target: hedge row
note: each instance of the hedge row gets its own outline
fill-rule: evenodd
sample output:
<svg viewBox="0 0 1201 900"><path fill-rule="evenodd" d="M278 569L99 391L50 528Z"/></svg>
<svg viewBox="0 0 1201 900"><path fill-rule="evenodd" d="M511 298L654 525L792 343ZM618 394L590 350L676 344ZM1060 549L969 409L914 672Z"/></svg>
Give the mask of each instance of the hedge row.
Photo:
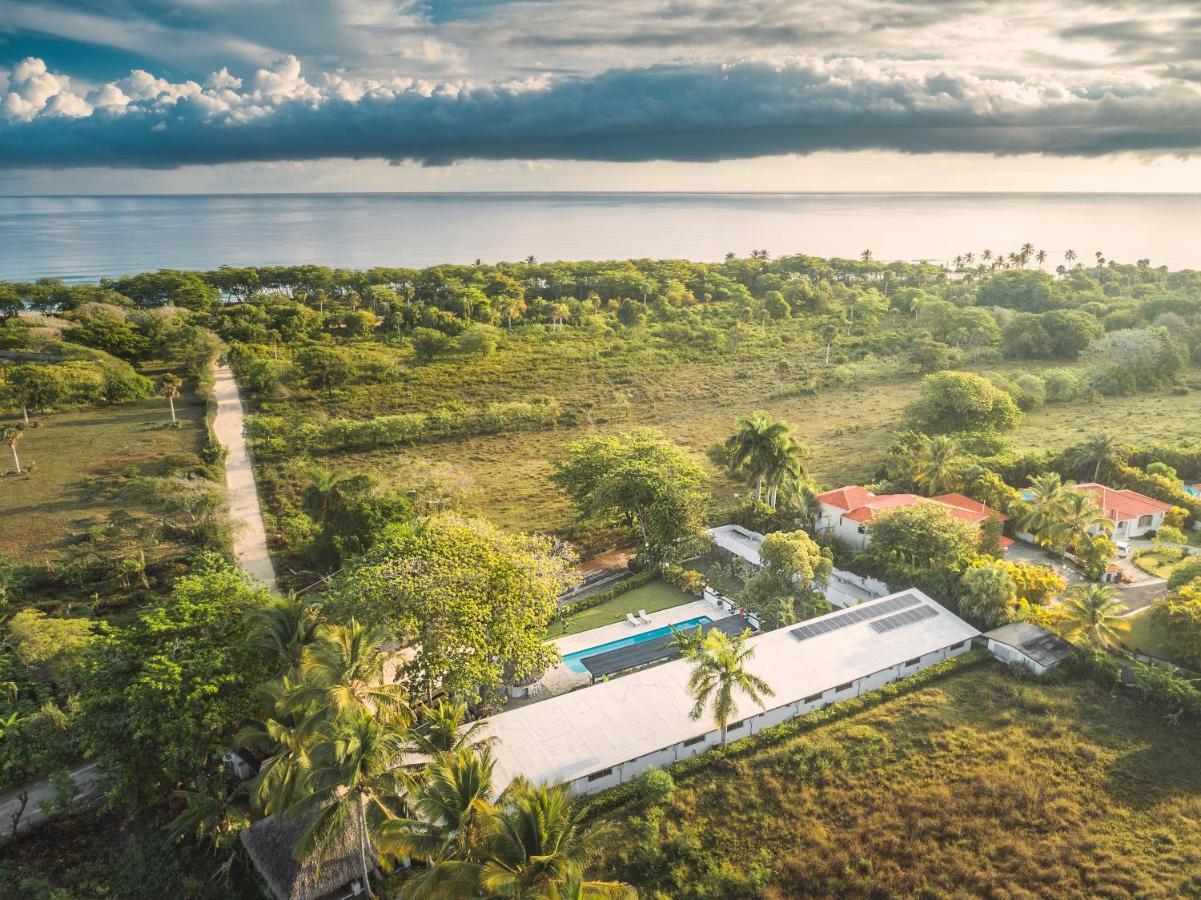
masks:
<svg viewBox="0 0 1201 900"><path fill-rule="evenodd" d="M651 569L641 572L624 579L612 587L576 601L563 605L557 613L560 620L565 619L579 612L597 607L629 591L647 584L659 577L659 571Z"/></svg>
<svg viewBox="0 0 1201 900"><path fill-rule="evenodd" d="M495 402L479 408L450 405L422 413L410 413L377 417L372 419L334 419L323 423L309 422L294 423L282 417L253 417L248 422L247 433L259 453L366 451L438 439L521 430L553 427L559 423L562 412L559 402L548 398L537 398L530 401Z"/></svg>

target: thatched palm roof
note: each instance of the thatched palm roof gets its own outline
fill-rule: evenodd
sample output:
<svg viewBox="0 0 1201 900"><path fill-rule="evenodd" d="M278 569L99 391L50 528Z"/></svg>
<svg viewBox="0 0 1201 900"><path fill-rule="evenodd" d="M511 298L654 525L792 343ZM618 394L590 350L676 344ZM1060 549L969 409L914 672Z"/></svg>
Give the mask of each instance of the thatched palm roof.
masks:
<svg viewBox="0 0 1201 900"><path fill-rule="evenodd" d="M348 886L361 878L357 845L349 828L340 838L327 859L319 863L312 859L302 864L295 859L294 850L308 820L277 820L268 816L242 832L241 838L254 864L278 900L321 900L349 895L351 891ZM368 861L374 867L373 858Z"/></svg>

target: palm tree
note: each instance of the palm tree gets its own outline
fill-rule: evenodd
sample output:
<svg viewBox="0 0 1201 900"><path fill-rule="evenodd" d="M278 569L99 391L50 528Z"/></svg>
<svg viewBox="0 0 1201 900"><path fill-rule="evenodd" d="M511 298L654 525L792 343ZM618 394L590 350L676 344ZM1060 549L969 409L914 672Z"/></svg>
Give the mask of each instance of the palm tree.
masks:
<svg viewBox="0 0 1201 900"><path fill-rule="evenodd" d="M802 444L790 435L786 435L776 444L774 455L765 474L766 482L768 486L767 503L773 509L777 507L780 485L794 483L806 476L803 461L809 451Z"/></svg>
<svg viewBox="0 0 1201 900"><path fill-rule="evenodd" d="M838 333L838 327L832 323L827 323L819 326L818 333L825 343L824 363L827 367L830 363L830 355L833 341Z"/></svg>
<svg viewBox="0 0 1201 900"><path fill-rule="evenodd" d="M965 460L956 441L944 434L931 438L916 461L917 470L914 476L914 481L925 496L933 496L957 489L961 484Z"/></svg>
<svg viewBox="0 0 1201 900"><path fill-rule="evenodd" d="M1062 507L1069 485L1065 485L1058 473L1050 472L1031 479L1030 496L1021 504L1016 523L1020 530L1029 533L1040 543L1046 545L1051 543L1050 531L1062 518Z"/></svg>
<svg viewBox="0 0 1201 900"><path fill-rule="evenodd" d="M739 690L764 709L763 696L774 696L774 692L767 682L746 670L746 662L754 655L754 648L745 646L746 633L730 640L721 630L713 629L707 635L701 649L692 659L694 667L688 682L688 690L695 700L690 715L692 719L699 720L711 701L714 722L720 728L722 745L726 744L728 724L737 711L734 691Z"/></svg>
<svg viewBox="0 0 1201 900"><path fill-rule="evenodd" d="M1093 470L1092 481L1097 482L1103 465L1121 462L1126 457L1128 450L1111 434L1099 432L1090 435L1084 442L1071 448L1068 455L1073 467L1086 471L1091 466Z"/></svg>
<svg viewBox="0 0 1201 900"><path fill-rule="evenodd" d="M167 398L169 402L173 427L178 425L174 404L174 400L179 396L182 385L182 380L176 375L172 373L168 373L161 378L159 382L159 390L161 394Z"/></svg>
<svg viewBox="0 0 1201 900"><path fill-rule="evenodd" d="M768 502L775 496L775 487L784 477L801 474L800 460L804 454L804 448L791 437L789 424L757 411L751 416L738 419L735 424L735 431L724 444L728 468L732 475L745 477L756 486L756 501L763 502L765 485L771 490Z"/></svg>
<svg viewBox="0 0 1201 900"><path fill-rule="evenodd" d="M870 262L872 259L872 252L870 249L866 249L861 252L860 257L863 262Z"/></svg>
<svg viewBox="0 0 1201 900"><path fill-rule="evenodd" d="M240 731L236 738L238 745L259 753L267 754L260 765L259 772L250 784L250 796L253 807L265 815L281 814L288 809L300 794L302 779L312 766L311 756L312 734L297 718L281 710L278 718L268 718L261 727L249 725Z"/></svg>
<svg viewBox="0 0 1201 900"><path fill-rule="evenodd" d="M302 494L302 506L309 515L320 522L327 518L331 509L343 499L348 483L354 476L346 470L335 468L328 470L313 468L308 474L308 483L304 488Z"/></svg>
<svg viewBox="0 0 1201 900"><path fill-rule="evenodd" d="M690 659L699 653L703 647L705 635L703 625L697 625L695 629L688 629L671 627L672 638L665 645L673 649L678 649L683 657Z"/></svg>
<svg viewBox="0 0 1201 900"><path fill-rule="evenodd" d="M381 648L391 637L384 629L364 626L352 618L347 625L322 625L316 630L315 640L304 648L298 669L301 682L291 694L290 707L306 714L306 727L310 728L349 713L372 712L384 719L407 726L411 721L411 714L401 686L385 680L386 655Z"/></svg>
<svg viewBox="0 0 1201 900"><path fill-rule="evenodd" d="M1059 504L1059 520L1050 524L1047 528L1048 535L1057 546L1072 546L1078 538L1088 534L1096 529L1107 534L1113 530L1114 524L1096 504L1091 496L1082 491L1072 489L1065 492Z"/></svg>
<svg viewBox="0 0 1201 900"><path fill-rule="evenodd" d="M440 700L434 707L422 707L419 713L419 723L412 731L413 748L418 752L430 756L442 753L452 753L467 749L480 749L490 744L490 739L478 738L485 726L482 721L466 724L467 706L464 702L456 704L446 700Z"/></svg>
<svg viewBox="0 0 1201 900"><path fill-rule="evenodd" d="M412 785L408 799L411 817L394 819L381 825L377 838L380 851L399 858L409 857L427 863L427 868L407 884L407 895L415 898L445 896L478 896L480 869L487 857L489 840L495 829L496 810L494 804L493 771L495 764L487 747L479 749L463 749L436 757Z"/></svg>
<svg viewBox="0 0 1201 900"><path fill-rule="evenodd" d="M249 642L260 652L271 657L273 669L280 674L288 671L298 664L302 650L314 637L315 625L313 607L294 593L290 593L286 598L273 598L266 606L255 611L250 616Z"/></svg>
<svg viewBox="0 0 1201 900"><path fill-rule="evenodd" d="M1064 256L1065 261L1069 263L1074 262L1077 258L1077 252L1073 249L1070 248L1065 251Z"/></svg>
<svg viewBox="0 0 1201 900"><path fill-rule="evenodd" d="M295 850L297 858L306 860L314 857L320 862L339 852L347 838L354 843L364 888L369 898L375 898L370 883L370 872L377 857L376 837L383 823L396 818L396 808L406 788L406 779L396 766L405 751L406 737L404 730L365 711L357 710L342 716L334 731L319 740L313 750L314 765L304 776L303 785L306 795L287 809L285 817L307 820Z"/></svg>
<svg viewBox="0 0 1201 900"><path fill-rule="evenodd" d="M1127 610L1115 589L1109 585L1079 583L1066 592L1063 606L1074 635L1081 636L1094 646L1111 646L1117 643L1121 633L1129 629L1130 623L1120 615Z"/></svg>
<svg viewBox="0 0 1201 900"><path fill-rule="evenodd" d="M583 880L587 865L598 855L611 825L585 825L583 810L569 798L566 785L534 786L524 779L518 779L508 788L491 843L489 857L480 870L480 884L484 895L501 898L562 897L565 890L574 890L576 895L591 898L636 896L629 886L611 882L588 882Z"/></svg>
<svg viewBox="0 0 1201 900"><path fill-rule="evenodd" d="M21 464L17 449L17 446L24 434L24 424L4 427L3 436L4 442L8 445L12 453L17 474L22 474L22 469Z"/></svg>
<svg viewBox="0 0 1201 900"><path fill-rule="evenodd" d="M1040 249L1036 252L1035 257L1040 269L1042 268L1046 260L1048 255L1045 250Z"/></svg>

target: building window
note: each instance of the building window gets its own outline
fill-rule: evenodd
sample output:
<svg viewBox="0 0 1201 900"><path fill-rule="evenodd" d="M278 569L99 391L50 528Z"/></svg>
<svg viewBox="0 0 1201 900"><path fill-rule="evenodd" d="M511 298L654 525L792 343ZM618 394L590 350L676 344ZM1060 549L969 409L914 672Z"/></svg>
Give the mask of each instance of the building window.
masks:
<svg viewBox="0 0 1201 900"><path fill-rule="evenodd" d="M687 739L683 742L683 746L693 746L700 743L704 742L706 736L703 735Z"/></svg>
<svg viewBox="0 0 1201 900"><path fill-rule="evenodd" d="M741 720L737 722L732 724L727 727L727 731L732 731L740 729L745 725L745 720Z"/></svg>
<svg viewBox="0 0 1201 900"><path fill-rule="evenodd" d="M908 660L904 663L905 667L915 666L921 663L921 657Z"/></svg>
<svg viewBox="0 0 1201 900"><path fill-rule="evenodd" d="M804 704L808 704L820 701L822 698L822 693L811 695L803 698L802 703Z"/></svg>
<svg viewBox="0 0 1201 900"><path fill-rule="evenodd" d="M862 524L858 526L857 531L860 534L866 534L866 526Z"/></svg>
<svg viewBox="0 0 1201 900"><path fill-rule="evenodd" d="M1138 523L1139 527L1143 527L1150 526L1153 521L1153 517L1150 515L1144 515L1139 518Z"/></svg>
<svg viewBox="0 0 1201 900"><path fill-rule="evenodd" d="M851 689L853 686L853 682L849 682L836 686L835 691L838 692L842 692Z"/></svg>
<svg viewBox="0 0 1201 900"><path fill-rule="evenodd" d="M587 781L592 782L600 780L613 774L613 768L607 768L594 773L587 776Z"/></svg>

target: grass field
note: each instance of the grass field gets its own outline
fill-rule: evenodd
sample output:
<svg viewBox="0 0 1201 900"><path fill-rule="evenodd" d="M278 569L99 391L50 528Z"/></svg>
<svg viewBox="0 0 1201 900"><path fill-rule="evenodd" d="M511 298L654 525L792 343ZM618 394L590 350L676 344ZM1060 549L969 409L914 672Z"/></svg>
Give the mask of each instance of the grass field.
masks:
<svg viewBox="0 0 1201 900"><path fill-rule="evenodd" d="M1000 665L989 663L968 667L888 700L810 728L774 746L707 766L680 780L671 799L649 808L641 801L614 812L619 837L608 842L604 874L634 883L643 897L1004 897L1008 898L1183 897L1201 894L1201 766L1197 765L1198 726L1172 727L1159 714L1082 682L1054 685L1015 681Z"/></svg>
<svg viewBox="0 0 1201 900"><path fill-rule="evenodd" d="M552 624L547 632L547 638L552 639L624 621L627 613L636 613L640 610L645 610L649 613L695 601L696 597L688 594L661 580L657 579L647 584L624 593L599 606L581 611L562 622Z"/></svg>
<svg viewBox="0 0 1201 900"><path fill-rule="evenodd" d="M64 540L101 521L116 507L100 493L91 489L90 480L132 466L147 474L156 474L175 457L197 463L205 440L204 401L190 394L175 402L181 428L172 429L165 401L157 398L114 406L37 416L39 427L28 429L17 447L24 467L33 467L30 475L13 475L11 457L0 469L9 473L0 479L0 554L25 562L40 563L64 553Z"/></svg>
<svg viewBox="0 0 1201 900"><path fill-rule="evenodd" d="M1190 557L1182 556L1178 551L1170 550L1165 551L1157 550L1148 550L1138 554L1134 561L1138 567L1151 574L1163 578L1169 578L1178 567Z"/></svg>
<svg viewBox="0 0 1201 900"><path fill-rule="evenodd" d="M1129 618L1130 628L1121 638L1123 644L1132 649L1165 660L1172 661L1173 653L1150 610L1147 610Z"/></svg>

